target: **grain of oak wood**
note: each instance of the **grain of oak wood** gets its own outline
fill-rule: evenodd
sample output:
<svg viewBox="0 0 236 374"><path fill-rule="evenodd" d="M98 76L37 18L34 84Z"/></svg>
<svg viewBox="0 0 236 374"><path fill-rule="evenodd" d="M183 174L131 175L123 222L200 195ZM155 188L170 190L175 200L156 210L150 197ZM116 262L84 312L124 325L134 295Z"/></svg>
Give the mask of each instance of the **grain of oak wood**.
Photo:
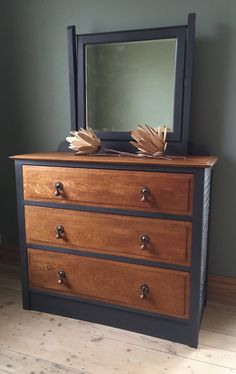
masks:
<svg viewBox="0 0 236 374"><path fill-rule="evenodd" d="M28 244L39 244L43 245L76 249L120 255L131 257L185 265L190 265L192 228L192 224L189 222L168 220L163 220L155 218L132 217L121 215L116 215L78 211L32 206L25 206L26 240ZM64 226L64 235L59 239L56 238L56 227L60 225ZM144 235L148 236L149 240L145 249L141 249L142 242L140 238Z"/></svg>
<svg viewBox="0 0 236 374"><path fill-rule="evenodd" d="M21 160L43 160L59 162L60 161L69 162L94 163L92 162L101 163L108 163L128 165L153 165L171 167L197 167L201 168L212 167L217 161L217 157L207 156L192 156L176 157L164 159L153 159L128 156L116 157L118 156L109 156L77 155L71 152L49 152L47 153L38 153L18 155L13 156L10 158Z"/></svg>
<svg viewBox="0 0 236 374"><path fill-rule="evenodd" d="M20 289L19 269L12 267L0 267L0 373L15 374L45 373L110 374L159 374L163 373L178 374L231 374L236 373L236 308L218 304L209 304L203 319L203 325L200 332L200 343L198 349L193 349L183 345L110 327L32 311L22 310ZM213 314L216 322L211 322ZM9 282L10 277L15 282ZM17 280L19 285L15 288Z"/></svg>
<svg viewBox="0 0 236 374"><path fill-rule="evenodd" d="M23 165L24 200L46 201L85 205L100 206L114 208L152 212L159 212L173 214L192 215L193 188L194 178L192 174L183 174L171 173L118 170L75 168L39 166ZM63 184L63 189L59 196L55 196L55 183L59 181ZM142 201L141 189L148 187L150 193L144 201Z"/></svg>
<svg viewBox="0 0 236 374"><path fill-rule="evenodd" d="M189 316L189 289L190 277L187 272L183 272L118 262L94 258L77 256L68 254L28 249L29 284L31 288L55 291L67 294L77 295L81 297L95 299L106 302L138 309L185 318ZM151 289L146 298L141 299L140 287L145 284ZM58 284L58 272L62 270L66 273L62 284Z"/></svg>

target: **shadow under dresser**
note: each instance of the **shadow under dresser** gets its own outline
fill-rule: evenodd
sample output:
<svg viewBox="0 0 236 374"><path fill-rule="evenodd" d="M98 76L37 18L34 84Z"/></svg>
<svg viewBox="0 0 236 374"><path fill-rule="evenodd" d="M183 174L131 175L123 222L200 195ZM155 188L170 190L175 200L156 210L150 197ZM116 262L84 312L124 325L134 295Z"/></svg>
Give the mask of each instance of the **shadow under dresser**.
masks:
<svg viewBox="0 0 236 374"><path fill-rule="evenodd" d="M216 161L215 157L191 157L167 159L149 159L133 157L95 156L78 156L66 151L14 156L16 168L22 270L23 300L23 308L62 315L117 327L187 344L197 348L200 322L206 296L207 262L207 241L211 170Z"/></svg>

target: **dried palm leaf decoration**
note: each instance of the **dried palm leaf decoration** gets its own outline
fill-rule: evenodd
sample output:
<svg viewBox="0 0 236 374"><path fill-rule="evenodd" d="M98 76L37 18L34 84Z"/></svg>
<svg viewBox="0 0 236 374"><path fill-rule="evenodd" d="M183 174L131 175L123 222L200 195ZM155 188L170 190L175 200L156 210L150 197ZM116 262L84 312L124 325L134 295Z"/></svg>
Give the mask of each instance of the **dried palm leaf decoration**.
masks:
<svg viewBox="0 0 236 374"><path fill-rule="evenodd" d="M145 157L154 157L152 158L165 157L164 154L167 145L166 141L167 127L165 126L159 127L155 129L148 125L141 126L140 124L136 130L131 131L131 135L134 140L129 143L133 144L140 152L137 154L129 153L111 149L103 148L100 140L91 128L88 127L87 129L80 128L79 131L72 131L70 136L65 138L69 144L69 148L75 152L75 154L88 154L104 155L108 154L119 155L126 155L134 157L142 156Z"/></svg>
<svg viewBox="0 0 236 374"><path fill-rule="evenodd" d="M97 152L101 148L101 144L100 140L96 135L92 129L88 127L87 130L86 130L82 128L78 131L72 131L71 134L72 136L67 137L66 140L70 143L69 148L72 150L76 151L76 154L93 154Z"/></svg>
<svg viewBox="0 0 236 374"><path fill-rule="evenodd" d="M123 156L121 155L130 155L135 157L136 155L126 152L105 148L103 148L100 140L91 128L88 127L87 130L80 128L79 131L70 131L72 136L66 137L66 141L70 143L68 147L72 150L74 150L76 155L82 154L86 155L84 154L91 155L89 154L98 155L105 155L110 154Z"/></svg>
<svg viewBox="0 0 236 374"><path fill-rule="evenodd" d="M159 127L155 129L150 126L145 124L144 126L139 125L136 130L131 131L131 137L135 140L129 142L136 147L139 151L139 155L157 157L163 157L165 151L167 146L166 140L167 130L166 126Z"/></svg>

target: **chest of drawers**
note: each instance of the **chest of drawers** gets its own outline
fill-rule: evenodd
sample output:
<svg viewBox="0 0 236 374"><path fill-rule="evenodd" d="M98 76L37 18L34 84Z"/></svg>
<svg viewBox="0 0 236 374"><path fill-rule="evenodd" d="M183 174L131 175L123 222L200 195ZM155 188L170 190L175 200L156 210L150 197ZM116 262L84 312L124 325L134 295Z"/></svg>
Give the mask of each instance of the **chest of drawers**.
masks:
<svg viewBox="0 0 236 374"><path fill-rule="evenodd" d="M206 297L207 238L211 172L216 159L212 157L189 157L181 159L162 160L139 159L132 157L89 156L76 156L68 152L49 153L15 156L18 200L21 257L22 263L23 307L100 323L184 343L196 347L198 343L198 334L201 317Z"/></svg>

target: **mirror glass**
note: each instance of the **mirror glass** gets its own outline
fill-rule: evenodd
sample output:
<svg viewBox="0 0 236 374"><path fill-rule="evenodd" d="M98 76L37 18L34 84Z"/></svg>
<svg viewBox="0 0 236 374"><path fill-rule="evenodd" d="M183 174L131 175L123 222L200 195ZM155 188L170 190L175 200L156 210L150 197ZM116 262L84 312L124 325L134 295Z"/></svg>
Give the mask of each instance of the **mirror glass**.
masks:
<svg viewBox="0 0 236 374"><path fill-rule="evenodd" d="M137 128L138 124L148 124L154 127L166 125L171 133L173 129L174 98L176 66L177 38L171 39L149 40L117 43L87 44L85 48L86 83L86 125L96 130L109 131L128 131Z"/></svg>

